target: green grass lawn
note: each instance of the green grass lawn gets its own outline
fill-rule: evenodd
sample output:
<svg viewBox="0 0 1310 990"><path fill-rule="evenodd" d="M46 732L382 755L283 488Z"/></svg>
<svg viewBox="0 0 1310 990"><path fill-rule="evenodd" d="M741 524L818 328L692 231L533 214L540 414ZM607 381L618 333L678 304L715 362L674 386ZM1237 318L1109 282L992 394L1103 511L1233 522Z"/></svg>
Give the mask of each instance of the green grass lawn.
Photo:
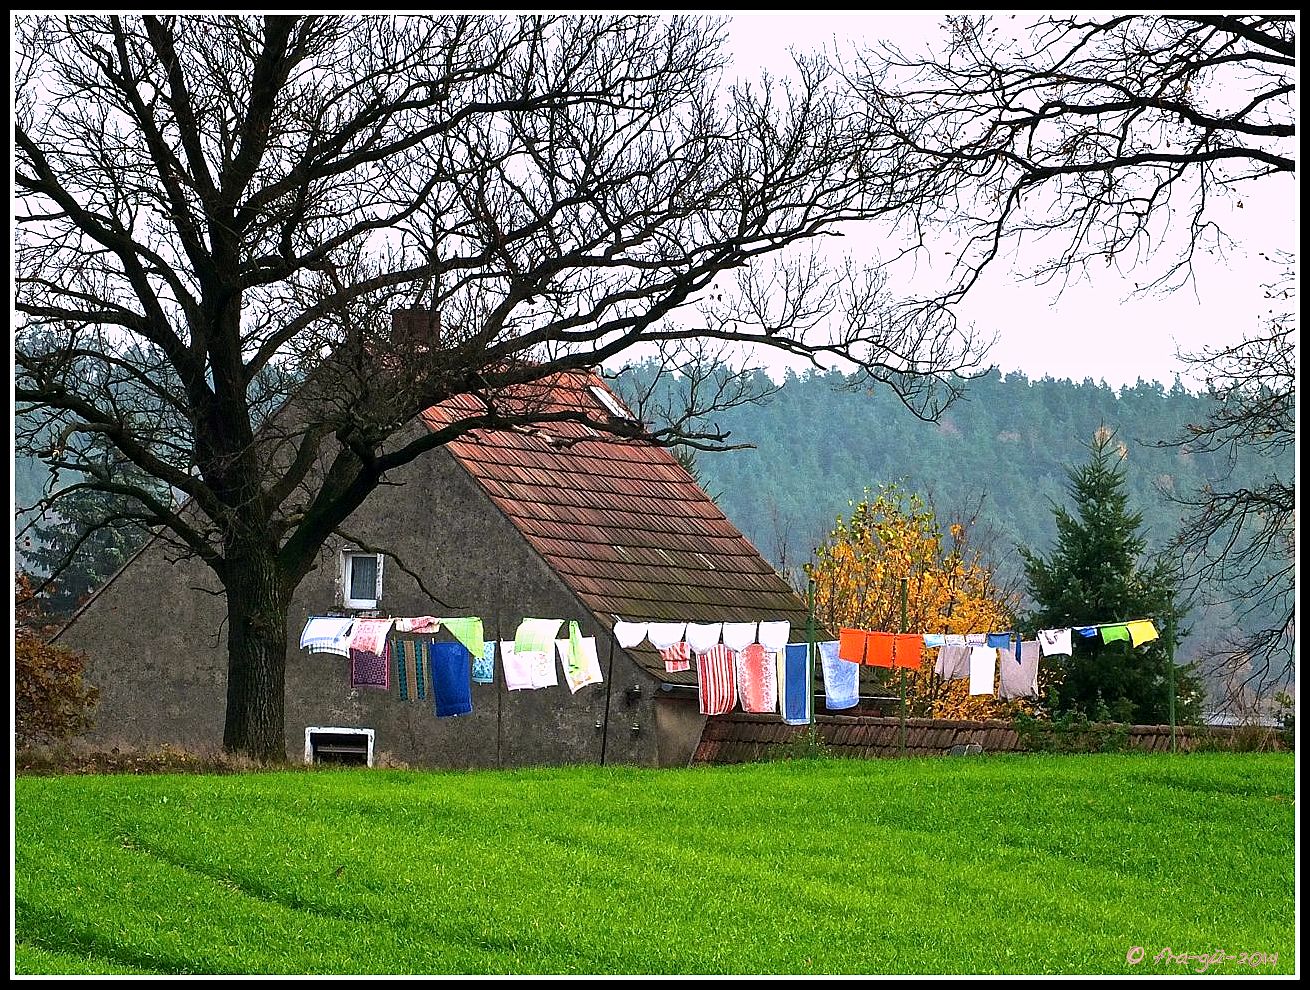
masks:
<svg viewBox="0 0 1310 990"><path fill-rule="evenodd" d="M576 768L499 772L325 771L232 775L22 777L16 782L16 969L17 973L1179 973L1199 968L1152 961L1166 947L1177 953L1277 953L1277 965L1210 967L1223 973L1294 973L1294 765L1290 754L1160 754L853 761L828 760L685 770ZM1133 946L1144 949L1143 963L1126 962Z"/></svg>

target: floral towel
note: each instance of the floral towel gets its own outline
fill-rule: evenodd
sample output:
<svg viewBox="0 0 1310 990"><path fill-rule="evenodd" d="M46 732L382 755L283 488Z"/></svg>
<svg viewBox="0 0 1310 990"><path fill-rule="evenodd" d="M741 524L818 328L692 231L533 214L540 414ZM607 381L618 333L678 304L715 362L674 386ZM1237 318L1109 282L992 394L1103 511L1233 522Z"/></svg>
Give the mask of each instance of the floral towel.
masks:
<svg viewBox="0 0 1310 990"><path fill-rule="evenodd" d="M751 713L771 713L777 711L778 689L776 678L776 669L771 657L762 644L754 643L736 654L735 673L737 693L743 711Z"/></svg>
<svg viewBox="0 0 1310 990"><path fill-rule="evenodd" d="M473 662L473 682L487 684L494 682L494 661L496 646L496 641L484 641L482 650L480 654L475 654Z"/></svg>
<svg viewBox="0 0 1310 990"><path fill-rule="evenodd" d="M575 693L584 686L602 682L602 676L596 649L596 641L594 637L579 638L576 643L570 640L556 640L556 647L564 672L566 682L571 692Z"/></svg>

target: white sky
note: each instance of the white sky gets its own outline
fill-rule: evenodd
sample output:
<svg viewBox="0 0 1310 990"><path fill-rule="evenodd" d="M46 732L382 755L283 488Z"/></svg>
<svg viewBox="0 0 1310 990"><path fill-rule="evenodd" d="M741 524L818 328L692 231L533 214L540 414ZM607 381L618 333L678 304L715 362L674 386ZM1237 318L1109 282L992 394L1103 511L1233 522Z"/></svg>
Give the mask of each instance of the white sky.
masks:
<svg viewBox="0 0 1310 990"><path fill-rule="evenodd" d="M1135 282L1147 282L1161 270L1097 273L1093 282L1068 286L1057 301L1053 288L1017 283L1000 258L975 288L960 313L975 324L984 337L999 336L987 360L1004 371L1020 370L1032 377L1104 380L1111 385L1134 384L1139 377L1168 384L1183 367L1176 353L1237 342L1269 305L1262 297L1260 285L1273 279L1275 268L1259 258L1259 252L1296 248L1299 192L1292 176L1276 175L1248 185L1241 209L1215 215L1239 246L1225 258L1206 258L1198 268L1196 285L1169 295L1131 296ZM834 37L842 44L890 40L908 52L921 51L941 38L942 14L866 14L811 12L771 14L735 14L729 30L737 74L750 77L764 68L781 75L790 69L789 45L801 50L832 49ZM869 251L876 251L878 232L870 228ZM857 238L847 236L844 248L856 247Z"/></svg>

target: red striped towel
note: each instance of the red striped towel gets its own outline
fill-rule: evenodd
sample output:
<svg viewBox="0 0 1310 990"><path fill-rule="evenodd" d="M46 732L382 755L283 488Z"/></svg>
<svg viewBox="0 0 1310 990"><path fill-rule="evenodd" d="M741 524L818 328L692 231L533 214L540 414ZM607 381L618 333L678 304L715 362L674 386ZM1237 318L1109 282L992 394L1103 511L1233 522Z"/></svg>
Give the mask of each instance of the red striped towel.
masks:
<svg viewBox="0 0 1310 990"><path fill-rule="evenodd" d="M721 715L731 711L736 700L736 688L732 652L724 645L719 643L697 657L698 680L700 700L700 713L708 715Z"/></svg>
<svg viewBox="0 0 1310 990"><path fill-rule="evenodd" d="M690 658L691 654L689 645L685 642L679 642L660 651L667 672L673 672L686 671L690 669Z"/></svg>

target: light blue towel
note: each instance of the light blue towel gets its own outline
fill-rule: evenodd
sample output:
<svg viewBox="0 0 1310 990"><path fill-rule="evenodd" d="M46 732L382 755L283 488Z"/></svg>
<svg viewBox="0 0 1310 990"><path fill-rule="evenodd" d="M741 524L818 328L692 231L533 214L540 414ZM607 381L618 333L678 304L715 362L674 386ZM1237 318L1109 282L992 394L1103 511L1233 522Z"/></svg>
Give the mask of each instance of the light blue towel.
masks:
<svg viewBox="0 0 1310 990"><path fill-rule="evenodd" d="M791 725L808 725L811 720L811 690L806 644L787 644L784 663L784 676L779 686L782 697L781 709L785 723Z"/></svg>
<svg viewBox="0 0 1310 990"><path fill-rule="evenodd" d="M946 639L944 634L923 634L924 648L938 648L945 645Z"/></svg>
<svg viewBox="0 0 1310 990"><path fill-rule="evenodd" d="M481 656L475 656L473 660L473 679L475 683L489 684L494 682L494 659L496 647L496 641L488 641L483 643L483 650Z"/></svg>
<svg viewBox="0 0 1310 990"><path fill-rule="evenodd" d="M825 690L825 705L828 710L842 710L856 706L858 702L860 664L852 663L838 658L838 641L818 643L822 665Z"/></svg>

